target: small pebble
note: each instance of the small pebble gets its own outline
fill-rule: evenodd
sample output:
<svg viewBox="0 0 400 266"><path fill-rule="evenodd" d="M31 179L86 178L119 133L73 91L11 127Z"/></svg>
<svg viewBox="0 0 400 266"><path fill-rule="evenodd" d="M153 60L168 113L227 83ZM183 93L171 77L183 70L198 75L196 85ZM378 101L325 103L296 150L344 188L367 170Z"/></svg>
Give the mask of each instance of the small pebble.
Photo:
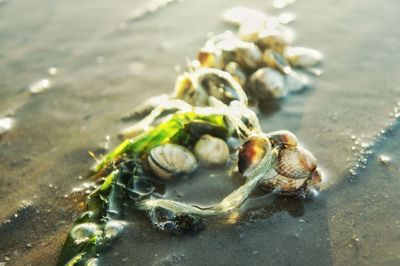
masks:
<svg viewBox="0 0 400 266"><path fill-rule="evenodd" d="M381 163L386 165L386 164L390 163L391 159L389 156L384 155L380 155L379 159Z"/></svg>

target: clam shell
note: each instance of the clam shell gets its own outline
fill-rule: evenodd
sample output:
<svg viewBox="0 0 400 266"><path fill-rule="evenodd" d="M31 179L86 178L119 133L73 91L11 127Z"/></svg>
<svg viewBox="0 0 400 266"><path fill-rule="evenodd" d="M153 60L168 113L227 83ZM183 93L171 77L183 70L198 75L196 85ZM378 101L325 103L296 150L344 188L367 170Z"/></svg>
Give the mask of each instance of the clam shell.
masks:
<svg viewBox="0 0 400 266"><path fill-rule="evenodd" d="M215 44L216 49L220 51L221 58L225 65L230 62L235 62L239 64L242 68L247 69L253 70L257 69L260 65L262 61L262 53L260 49L253 43L240 40L236 36L232 36L228 34L223 35L225 36L219 38L219 39Z"/></svg>
<svg viewBox="0 0 400 266"><path fill-rule="evenodd" d="M238 35L241 40L249 42L256 42L258 39L259 32L260 32L265 29L266 25L265 26L265 21L253 20L248 20L240 25L238 32Z"/></svg>
<svg viewBox="0 0 400 266"><path fill-rule="evenodd" d="M269 18L268 17L267 15L257 10L240 6L238 7L232 8L224 12L222 16L223 20L229 23L236 25L240 25L249 21L249 20L256 21L265 21Z"/></svg>
<svg viewBox="0 0 400 266"><path fill-rule="evenodd" d="M272 49L282 54L284 50L287 45L287 41L286 41L285 37L281 31L275 28L267 28L258 33L258 38L257 43L263 50L268 49Z"/></svg>
<svg viewBox="0 0 400 266"><path fill-rule="evenodd" d="M212 96L228 105L231 101L237 100L247 105L247 97L239 83L228 73L224 71L218 69L208 68L201 68L192 73L192 80L197 91L201 91L205 93L209 96Z"/></svg>
<svg viewBox="0 0 400 266"><path fill-rule="evenodd" d="M229 149L225 141L219 138L214 137L210 135L203 135L198 141L195 145L194 152L196 156L204 165L209 166L220 166L225 164L228 158L229 154Z"/></svg>
<svg viewBox="0 0 400 266"><path fill-rule="evenodd" d="M186 175L191 173L196 170L198 165L195 156L186 148L182 146L168 143L154 148L150 152L148 158L148 162L151 169L156 175L165 180L171 180L175 177L182 175Z"/></svg>
<svg viewBox="0 0 400 266"><path fill-rule="evenodd" d="M298 92L305 88L308 84L308 80L305 76L294 71L290 71L285 77L285 88L290 92Z"/></svg>
<svg viewBox="0 0 400 266"><path fill-rule="evenodd" d="M192 73L184 73L178 77L176 82L175 85L175 94L174 96L175 98L183 100L188 103L195 106L207 106L208 104L208 97L207 93L203 90L198 89L196 82L191 74Z"/></svg>
<svg viewBox="0 0 400 266"><path fill-rule="evenodd" d="M243 86L246 84L247 78L246 74L236 62L229 62L225 67L225 71L232 75L233 78L242 86Z"/></svg>
<svg viewBox="0 0 400 266"><path fill-rule="evenodd" d="M291 65L299 67L312 67L318 64L322 61L323 56L320 52L314 49L302 47L286 47L284 51L284 54L286 58L290 63Z"/></svg>
<svg viewBox="0 0 400 266"><path fill-rule="evenodd" d="M261 68L251 75L250 80L250 88L253 94L254 94L259 98L263 99L274 98L281 98L287 95L287 91L284 85L284 78L282 74L278 71L268 67L263 67L265 68Z"/></svg>
<svg viewBox="0 0 400 266"><path fill-rule="evenodd" d="M263 136L253 136L248 141L243 144L239 151L238 158L238 168L239 172L245 176L247 176L247 173L257 165L265 155L265 154L271 150L271 144L268 138Z"/></svg>
<svg viewBox="0 0 400 266"><path fill-rule="evenodd" d="M294 147L288 146L280 151L275 169L278 174L288 178L297 179L308 179L317 167L317 161L315 157L308 151L300 147Z"/></svg>
<svg viewBox="0 0 400 266"><path fill-rule="evenodd" d="M307 178L301 179L296 179L288 178L284 176L280 175L278 175L274 178L265 180L262 184L266 187L270 189L274 189L278 194L288 196L294 196L299 194L305 190L307 186Z"/></svg>
<svg viewBox="0 0 400 266"><path fill-rule="evenodd" d="M263 62L266 66L274 68L278 70L284 74L287 74L291 72L291 68L289 63L282 55L275 51L271 49L268 49L263 52L262 58Z"/></svg>
<svg viewBox="0 0 400 266"><path fill-rule="evenodd" d="M271 143L273 146L282 145L287 145L295 147L298 143L297 138L293 133L287 130L279 130L277 131L269 132L269 133L265 135L270 139Z"/></svg>
<svg viewBox="0 0 400 266"><path fill-rule="evenodd" d="M95 234L99 232L100 229L97 224L93 223L82 223L74 226L71 231L70 234L75 243L79 244L82 243L90 241L90 240Z"/></svg>

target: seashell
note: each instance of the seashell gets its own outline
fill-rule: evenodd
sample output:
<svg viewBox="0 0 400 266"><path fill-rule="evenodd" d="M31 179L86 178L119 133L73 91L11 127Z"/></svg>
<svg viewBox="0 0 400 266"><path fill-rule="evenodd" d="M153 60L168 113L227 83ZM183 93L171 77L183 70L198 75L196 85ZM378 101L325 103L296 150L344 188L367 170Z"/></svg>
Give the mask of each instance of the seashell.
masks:
<svg viewBox="0 0 400 266"><path fill-rule="evenodd" d="M208 104L208 97L207 93L203 90L198 89L194 80L193 79L192 75L189 73L185 73L179 76L178 76L177 80L175 84L175 93L174 97L185 101L190 104L196 106L207 106Z"/></svg>
<svg viewBox="0 0 400 266"><path fill-rule="evenodd" d="M320 52L314 49L302 47L286 47L284 51L284 55L291 65L298 67L312 67L318 64L322 61L323 56Z"/></svg>
<svg viewBox="0 0 400 266"><path fill-rule="evenodd" d="M158 230L172 233L189 232L187 231L197 232L205 228L205 224L202 218L194 215L183 213L175 212L174 210L168 209L161 207L157 206L148 210L147 213L154 227Z"/></svg>
<svg viewBox="0 0 400 266"><path fill-rule="evenodd" d="M307 186L307 180L306 178L302 179L296 179L288 178L284 176L280 175L277 175L277 176L271 179L267 179L263 181L262 185L266 188L271 189L273 189L277 194L285 196L296 196L302 194L305 190Z"/></svg>
<svg viewBox="0 0 400 266"><path fill-rule="evenodd" d="M317 168L317 161L313 155L308 151L299 147L285 146L280 152L275 167L274 166L275 176L271 179L267 179L263 181L263 186L270 189L274 189L279 194L287 196L296 196L304 193L309 185L315 185L321 182L320 174Z"/></svg>
<svg viewBox="0 0 400 266"><path fill-rule="evenodd" d="M228 104L232 101L237 100L243 103L247 104L247 97L239 83L228 73L224 71L218 69L206 68L202 68L192 73L192 80L196 91L201 91L205 92L208 96L212 96L216 98L226 104Z"/></svg>
<svg viewBox="0 0 400 266"><path fill-rule="evenodd" d="M223 20L228 23L236 25L240 25L249 21L249 20L256 21L265 21L269 18L268 17L267 15L257 10L239 6L239 7L232 8L224 12L222 16Z"/></svg>
<svg viewBox="0 0 400 266"><path fill-rule="evenodd" d="M248 42L255 42L258 40L258 36L260 32L264 30L266 28L265 21L251 19L241 24L238 30L238 35L241 40Z"/></svg>
<svg viewBox="0 0 400 266"><path fill-rule="evenodd" d="M230 74L231 74L234 79L242 86L243 86L246 84L247 78L246 74L236 62L230 62L225 66L224 70Z"/></svg>
<svg viewBox="0 0 400 266"><path fill-rule="evenodd" d="M192 136L200 138L202 136L206 134L208 134L216 137L223 138L227 137L228 133L227 129L221 126L217 125L201 120L194 119L194 120L190 122L185 125L185 131Z"/></svg>
<svg viewBox="0 0 400 266"><path fill-rule="evenodd" d="M261 160L267 153L271 151L271 144L268 138L263 136L253 136L247 141L243 144L239 151L238 156L238 169L241 174L248 177L247 173L251 171Z"/></svg>
<svg viewBox="0 0 400 266"><path fill-rule="evenodd" d="M317 161L315 157L311 153L305 149L298 147L287 146L281 150L277 159L277 163L275 167L275 171L280 175L284 176L288 178L297 179L308 179L317 167Z"/></svg>
<svg viewBox="0 0 400 266"><path fill-rule="evenodd" d="M272 49L282 54L284 50L287 45L287 41L286 41L285 37L281 31L275 28L269 28L262 30L258 35L257 43L263 50L268 49Z"/></svg>
<svg viewBox="0 0 400 266"><path fill-rule="evenodd" d="M266 66L274 68L280 71L284 74L288 74L292 71L289 62L279 53L272 49L268 49L263 52L263 53L262 57L263 61L266 65Z"/></svg>
<svg viewBox="0 0 400 266"><path fill-rule="evenodd" d="M70 233L71 236L75 243L78 244L82 243L89 242L91 238L100 232L101 232L97 224L93 223L80 223L82 224L75 225L72 229Z"/></svg>
<svg viewBox="0 0 400 266"><path fill-rule="evenodd" d="M254 70L258 68L262 62L262 54L260 50L254 43L250 42L246 42L239 39L235 36L232 36L228 34L224 34L225 37L221 37L215 44L216 49L220 52L222 62L224 66L230 62L235 62L239 64L243 69L247 69Z"/></svg>
<svg viewBox="0 0 400 266"><path fill-rule="evenodd" d="M250 80L250 88L251 92L259 98L263 99L276 98L281 98L287 95L287 91L284 85L284 78L282 74L276 70L268 67L263 67L265 68L261 68L251 75Z"/></svg>
<svg viewBox="0 0 400 266"><path fill-rule="evenodd" d="M285 87L287 91L292 92L298 92L305 88L308 84L309 82L307 77L294 71L290 71L285 77Z"/></svg>
<svg viewBox="0 0 400 266"><path fill-rule="evenodd" d="M186 175L191 173L196 170L197 166L197 161L194 155L186 148L182 146L168 143L154 148L150 152L148 158L148 162L151 169L156 175L163 179L168 181L173 179L175 177L182 175Z"/></svg>
<svg viewBox="0 0 400 266"><path fill-rule="evenodd" d="M194 148L194 152L196 156L204 165L209 166L221 166L225 164L228 158L229 154L229 150L228 146L225 141L219 138L214 137L210 135L203 135L197 142Z"/></svg>
<svg viewBox="0 0 400 266"><path fill-rule="evenodd" d="M298 143L297 138L293 133L287 130L279 130L277 131L269 132L269 133L265 135L268 137L272 145L272 146L285 145L296 147Z"/></svg>
<svg viewBox="0 0 400 266"><path fill-rule="evenodd" d="M135 178L131 178L128 182L127 187L126 185L127 194L131 199L135 201L140 200L144 197L149 196L155 189L155 188L152 184L152 183L143 178L139 178L139 179Z"/></svg>
<svg viewBox="0 0 400 266"><path fill-rule="evenodd" d="M123 221L114 220L110 220L105 224L104 231L104 237L107 239L114 239L120 235L121 235L127 223Z"/></svg>
<svg viewBox="0 0 400 266"><path fill-rule="evenodd" d="M322 180L322 176L321 171L317 168L312 174L308 181L307 185L310 186L319 186L321 184Z"/></svg>

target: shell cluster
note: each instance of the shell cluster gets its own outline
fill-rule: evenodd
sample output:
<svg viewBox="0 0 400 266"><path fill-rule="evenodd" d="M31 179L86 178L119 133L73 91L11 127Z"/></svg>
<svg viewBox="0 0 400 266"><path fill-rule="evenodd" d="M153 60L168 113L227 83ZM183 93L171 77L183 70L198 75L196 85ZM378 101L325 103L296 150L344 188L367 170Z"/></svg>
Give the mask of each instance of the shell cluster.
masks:
<svg viewBox="0 0 400 266"><path fill-rule="evenodd" d="M319 51L309 48L292 46L293 37L290 30L275 17L270 17L260 11L239 7L227 11L222 15L225 21L238 27L237 35L229 31L211 37L199 51L197 55L197 60L193 65L195 69L199 64L200 68L220 69L230 74L244 89L249 97L257 99L277 99L285 97L288 93L299 91L306 87L309 82L306 76L296 69L316 67L322 60L322 55ZM187 96L181 98L188 101ZM188 72L183 75L193 75ZM182 96L177 92L176 96ZM193 100L187 102L193 103Z"/></svg>

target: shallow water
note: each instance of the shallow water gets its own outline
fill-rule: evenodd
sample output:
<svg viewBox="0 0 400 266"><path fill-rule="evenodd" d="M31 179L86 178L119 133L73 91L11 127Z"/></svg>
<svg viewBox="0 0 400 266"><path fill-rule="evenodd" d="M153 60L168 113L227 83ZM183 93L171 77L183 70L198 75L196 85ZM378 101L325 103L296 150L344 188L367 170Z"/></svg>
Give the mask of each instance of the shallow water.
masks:
<svg viewBox="0 0 400 266"><path fill-rule="evenodd" d="M177 66L184 66L186 57L192 57L205 40L208 32L221 32L229 27L219 17L222 11L240 4L264 10L269 14L279 14L282 10L275 9L270 1L253 1L251 5L244 1L176 1L139 19L132 19L132 14L149 1L66 1L0 1L0 117L12 116L15 120L13 127L0 137L0 261L10 265L48 265L54 264L72 222L81 210L84 191L71 193L72 189L82 184L88 169L94 163L86 151L103 152L107 135L111 136L110 146L115 146L117 132L128 124L119 118L148 97L171 91L177 74ZM398 265L400 261L400 220L398 196L400 132L397 119L390 115L400 97L399 70L400 33L394 29L399 22L396 1L337 1L302 0L282 11L295 13L297 20L290 25L296 32L295 43L321 50L324 55L323 74L315 79L314 87L303 93L292 95L277 106L262 105L262 125L265 132L285 128L296 133L303 145L315 154L329 179L329 185L315 201L307 201L266 197L254 203L262 209L254 208L236 225L211 225L205 230L195 235L171 236L155 232L140 214L131 214L136 218L105 256L103 265L130 265L269 264ZM190 182L178 184L175 189L182 199L203 203L221 198L235 186L237 181L228 178L220 180L210 188L210 179L196 176ZM359 153L363 151L362 143L376 143L355 176L349 171L361 162ZM42 79L49 79L49 88L32 96L28 89ZM391 157L389 163L382 162L380 155ZM391 129L382 136L377 136L380 130ZM56 67L57 73L48 69Z"/></svg>

